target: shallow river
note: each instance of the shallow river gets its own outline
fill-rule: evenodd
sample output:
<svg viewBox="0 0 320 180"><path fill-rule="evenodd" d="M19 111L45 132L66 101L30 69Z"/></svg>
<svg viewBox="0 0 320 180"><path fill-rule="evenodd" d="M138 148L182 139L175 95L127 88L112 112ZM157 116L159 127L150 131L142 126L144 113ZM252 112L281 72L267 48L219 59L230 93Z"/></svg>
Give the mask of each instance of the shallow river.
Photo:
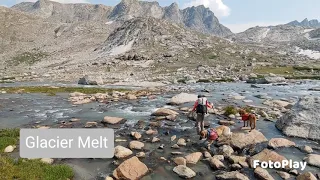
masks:
<svg viewBox="0 0 320 180"><path fill-rule="evenodd" d="M62 121L68 121L72 118L77 118L81 120L82 125L89 121L101 121L104 116L110 116L123 117L128 120L126 125L116 130L116 134L123 133L130 133L134 128L134 124L139 120L149 120L152 112L161 107L178 108L166 105L166 104L175 93L171 93L164 95L159 95L155 100L149 100L145 98L134 101L121 101L108 104L96 103L74 106L68 101L68 94L62 93L55 96L48 96L45 94L0 94L0 128L27 127L35 125L49 125L55 127ZM295 101L300 97L306 95L320 96L320 92L312 91L308 91L309 88L320 86L320 81L303 81L284 86L262 85L257 85L261 88L253 88L251 85L243 83L230 83L198 84L168 87L180 90L189 90L193 93L199 93L205 89L210 93L205 93L208 97L209 101L214 103L215 107L230 104L241 106L246 104L264 107L262 104L263 100L254 96L261 95L272 97L272 99L286 99L290 101ZM171 171L174 165L159 161L156 157L164 157L170 160L172 149L169 148L173 145L169 140L172 135L191 139L191 142L196 141L194 126L194 122L188 120L185 116L181 116L175 123L167 123L160 129L159 136L162 143L145 143L147 157L155 157L142 160L154 171L142 179L154 179L159 180L166 179L175 179L179 177ZM112 159L65 159L60 160L72 166L76 172L76 179L99 179L111 173L117 166L112 164ZM275 127L274 122L259 120L256 128L263 133L269 139L276 137L284 137ZM211 170L207 163L202 161L192 168L198 174L195 179L213 179L215 172ZM294 148L285 148L276 151L281 154L290 159L297 160L301 160L307 155ZM52 83L14 83L12 84L0 84L0 88L6 86L46 85L63 86L79 86L74 84ZM299 145L307 144L313 147L320 147L317 142L296 138L287 138ZM207 119L211 127L217 126L218 120L224 119L224 117L211 115L205 119ZM198 146L192 144L178 150L184 153L199 151ZM241 95L254 102L245 104L242 100L233 100L232 96ZM307 166L306 171L316 172L320 172L319 168ZM240 129L242 124L237 122L233 129L235 130ZM169 147L162 150L158 149L160 144L164 144ZM254 178L251 171L246 174L253 180ZM271 171L274 178L279 179L275 172ZM192 103L188 103L180 107L192 106ZM127 146L128 142L115 143ZM165 132L169 132L170 136L164 135Z"/></svg>

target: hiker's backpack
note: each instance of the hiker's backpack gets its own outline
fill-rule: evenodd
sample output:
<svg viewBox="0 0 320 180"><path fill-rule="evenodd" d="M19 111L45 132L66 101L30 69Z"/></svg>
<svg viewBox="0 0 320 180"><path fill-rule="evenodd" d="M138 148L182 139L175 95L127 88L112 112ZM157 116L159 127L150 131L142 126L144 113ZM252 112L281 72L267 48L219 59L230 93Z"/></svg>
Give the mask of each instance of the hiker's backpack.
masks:
<svg viewBox="0 0 320 180"><path fill-rule="evenodd" d="M215 140L219 138L217 131L214 129L208 129L208 139L211 140Z"/></svg>
<svg viewBox="0 0 320 180"><path fill-rule="evenodd" d="M206 105L207 99L203 97L204 98L198 98L198 104L196 110L197 113L201 113L202 114L207 113L207 107Z"/></svg>

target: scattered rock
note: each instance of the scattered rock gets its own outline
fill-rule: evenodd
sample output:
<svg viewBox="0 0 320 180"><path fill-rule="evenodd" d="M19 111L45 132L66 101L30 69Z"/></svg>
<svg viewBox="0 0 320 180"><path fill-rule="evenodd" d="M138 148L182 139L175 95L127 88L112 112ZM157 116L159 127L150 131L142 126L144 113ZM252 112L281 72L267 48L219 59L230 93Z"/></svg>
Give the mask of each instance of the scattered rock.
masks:
<svg viewBox="0 0 320 180"><path fill-rule="evenodd" d="M220 147L219 148L218 152L224 156L230 156L233 152L234 154L234 150L228 145L224 145Z"/></svg>
<svg viewBox="0 0 320 180"><path fill-rule="evenodd" d="M249 178L243 174L237 171L234 171L230 172L226 172L222 174L217 175L216 178L218 180L249 180Z"/></svg>
<svg viewBox="0 0 320 180"><path fill-rule="evenodd" d="M147 155L143 152L139 152L135 155L139 158L145 158L146 156Z"/></svg>
<svg viewBox="0 0 320 180"><path fill-rule="evenodd" d="M242 169L242 166L238 164L232 164L231 166L231 170L236 170L234 171Z"/></svg>
<svg viewBox="0 0 320 180"><path fill-rule="evenodd" d="M273 148L276 149L274 148L286 147L290 147L295 146L297 145L293 142L289 140L282 138L273 138L269 141L268 146Z"/></svg>
<svg viewBox="0 0 320 180"><path fill-rule="evenodd" d="M182 146L186 146L186 142L185 139L181 138L180 138L177 143L177 145Z"/></svg>
<svg viewBox="0 0 320 180"><path fill-rule="evenodd" d="M317 180L317 179L311 172L307 172L302 174L298 176L297 176L296 180Z"/></svg>
<svg viewBox="0 0 320 180"><path fill-rule="evenodd" d="M267 170L260 167L257 167L254 171L255 176L259 179L264 180L274 180L274 178L269 174Z"/></svg>
<svg viewBox="0 0 320 180"><path fill-rule="evenodd" d="M295 169L293 169L289 171L289 173L295 175L295 176L299 175L299 172Z"/></svg>
<svg viewBox="0 0 320 180"><path fill-rule="evenodd" d="M13 152L16 147L17 146L12 145L14 146L10 145L8 146L4 149L4 153L9 153Z"/></svg>
<svg viewBox="0 0 320 180"><path fill-rule="evenodd" d="M197 162L201 159L202 155L202 153L200 152L195 152L190 154L186 156L185 157L186 161L187 159L187 164L197 164Z"/></svg>
<svg viewBox="0 0 320 180"><path fill-rule="evenodd" d="M128 157L129 156L133 153L131 150L125 147L118 145L120 146L116 146L115 149L114 153L115 157L119 159Z"/></svg>
<svg viewBox="0 0 320 180"><path fill-rule="evenodd" d="M188 179L192 178L196 176L196 173L191 169L184 165L179 165L177 166L172 170L176 173L182 178L184 178Z"/></svg>
<svg viewBox="0 0 320 180"><path fill-rule="evenodd" d="M129 144L129 148L131 149L135 149L140 150L144 147L144 143L137 141L131 141Z"/></svg>
<svg viewBox="0 0 320 180"><path fill-rule="evenodd" d="M173 115L177 115L180 114L175 111L169 109L163 108L161 108L159 109L153 113L152 112L152 116L166 116Z"/></svg>
<svg viewBox="0 0 320 180"><path fill-rule="evenodd" d="M55 159L47 158L42 158L40 161L47 164L53 164L54 160Z"/></svg>
<svg viewBox="0 0 320 180"><path fill-rule="evenodd" d="M252 168L253 166L253 161L255 160L259 160L261 162L265 161L266 162L270 161L273 162L282 162L284 160L288 160L285 157L280 155L274 151L268 150L269 149L264 149L263 151L255 155L250 158L250 164Z"/></svg>
<svg viewBox="0 0 320 180"><path fill-rule="evenodd" d="M179 145L175 144L170 148L179 149L180 148Z"/></svg>
<svg viewBox="0 0 320 180"><path fill-rule="evenodd" d="M116 179L125 179L129 180L134 179L139 179L141 178L148 173L148 167L143 163L136 157L135 156L129 159L128 159L122 163L114 170L113 175Z"/></svg>
<svg viewBox="0 0 320 180"><path fill-rule="evenodd" d="M175 121L177 117L177 115L169 115L164 117L166 118L164 119L171 121Z"/></svg>
<svg viewBox="0 0 320 180"><path fill-rule="evenodd" d="M124 118L114 117L105 116L103 121L101 122L103 123L115 125L113 124L122 124L126 122L126 120Z"/></svg>
<svg viewBox="0 0 320 180"><path fill-rule="evenodd" d="M98 123L96 122L86 122L85 128L90 128L99 126L98 125Z"/></svg>
<svg viewBox="0 0 320 180"><path fill-rule="evenodd" d="M143 136L138 132L131 132L131 136L132 136L137 140L141 138Z"/></svg>
<svg viewBox="0 0 320 180"><path fill-rule="evenodd" d="M308 154L307 157L304 158L304 162L305 161L310 165L318 167L320 167L320 155L316 154Z"/></svg>
<svg viewBox="0 0 320 180"><path fill-rule="evenodd" d="M299 149L304 152L309 154L314 152L313 151L313 150L310 146L304 145L305 146L300 146Z"/></svg>
<svg viewBox="0 0 320 180"><path fill-rule="evenodd" d="M226 168L224 164L219 160L213 157L209 159L209 163L212 168L216 170L225 169Z"/></svg>
<svg viewBox="0 0 320 180"><path fill-rule="evenodd" d="M172 155L180 155L184 153L181 152L171 152Z"/></svg>
<svg viewBox="0 0 320 180"><path fill-rule="evenodd" d="M242 162L246 162L246 159L248 159L244 156L240 156L232 155L227 157L229 162L233 164L235 164L239 163L240 164Z"/></svg>
<svg viewBox="0 0 320 180"><path fill-rule="evenodd" d="M234 121L220 120L219 123L220 125L231 126L235 124L235 122Z"/></svg>
<svg viewBox="0 0 320 180"><path fill-rule="evenodd" d="M134 100L139 99L134 95L132 94L128 94L127 97L128 100Z"/></svg>
<svg viewBox="0 0 320 180"><path fill-rule="evenodd" d="M266 142L268 141L266 137L260 132L256 130L252 130L251 132L247 133L233 133L231 140L231 146L235 148L242 149L247 146L252 145L258 144L259 143Z"/></svg>
<svg viewBox="0 0 320 180"><path fill-rule="evenodd" d="M161 140L159 138L155 137L153 137L152 142L152 143L159 142Z"/></svg>
<svg viewBox="0 0 320 180"><path fill-rule="evenodd" d="M177 95L176 95L173 97L171 99L169 104L174 105L178 105L190 102L194 102L198 99L196 94L181 93Z"/></svg>
<svg viewBox="0 0 320 180"><path fill-rule="evenodd" d="M103 83L103 81L101 77L100 76L86 75L85 76L79 79L78 84L85 85L102 85Z"/></svg>
<svg viewBox="0 0 320 180"><path fill-rule="evenodd" d="M210 153L208 151L204 151L206 152L203 152L203 156L206 158L211 158L212 157ZM219 160L220 160L220 159L219 158Z"/></svg>
<svg viewBox="0 0 320 180"><path fill-rule="evenodd" d="M281 171L277 171L277 174L283 179L289 179L290 178L290 174L286 172Z"/></svg>
<svg viewBox="0 0 320 180"><path fill-rule="evenodd" d="M221 161L224 161L224 156L222 155L214 155L213 157Z"/></svg>
<svg viewBox="0 0 320 180"><path fill-rule="evenodd" d="M172 160L176 163L174 164L181 165L186 165L186 163L187 163L185 158L181 157L177 157Z"/></svg>
<svg viewBox="0 0 320 180"><path fill-rule="evenodd" d="M159 133L157 132L159 131L150 129L146 131L146 134L149 135L154 135Z"/></svg>
<svg viewBox="0 0 320 180"><path fill-rule="evenodd" d="M320 117L319 115L320 111L320 98L318 97L307 96L301 98L292 108L292 109L279 119L276 123L276 127L284 133L285 135L305 138L317 140L320 140L320 125L319 127Z"/></svg>
<svg viewBox="0 0 320 180"><path fill-rule="evenodd" d="M234 96L233 99L238 100L242 100L246 98L247 97L241 96Z"/></svg>
<svg viewBox="0 0 320 180"><path fill-rule="evenodd" d="M176 135L175 135L171 137L171 141L174 141L176 139Z"/></svg>

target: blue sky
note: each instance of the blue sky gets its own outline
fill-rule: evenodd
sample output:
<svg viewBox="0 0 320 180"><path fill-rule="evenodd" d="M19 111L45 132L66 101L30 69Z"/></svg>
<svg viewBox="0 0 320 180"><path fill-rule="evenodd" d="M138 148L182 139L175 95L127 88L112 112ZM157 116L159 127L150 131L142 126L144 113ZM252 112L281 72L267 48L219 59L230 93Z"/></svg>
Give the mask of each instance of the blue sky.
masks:
<svg viewBox="0 0 320 180"><path fill-rule="evenodd" d="M293 20L297 20L301 21L305 18L312 19L316 19L320 20L320 0L174 0L157 0L163 6L167 6L174 2L179 4L180 8L184 8L189 6L202 4L210 8L216 15L219 19L221 23L230 28L234 32L239 32L251 27L259 25L264 26L286 23ZM103 4L113 6L120 2L120 0L53 0L55 1L59 1L63 3L75 3L79 2L82 3ZM34 0L0 0L0 5L4 5L9 7L21 1L36 1Z"/></svg>

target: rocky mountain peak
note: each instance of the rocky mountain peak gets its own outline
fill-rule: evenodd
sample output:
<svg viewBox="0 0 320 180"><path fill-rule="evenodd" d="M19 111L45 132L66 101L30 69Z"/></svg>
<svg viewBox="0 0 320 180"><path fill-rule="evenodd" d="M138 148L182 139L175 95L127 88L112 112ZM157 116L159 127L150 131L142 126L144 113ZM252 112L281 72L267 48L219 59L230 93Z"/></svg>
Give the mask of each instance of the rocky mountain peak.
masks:
<svg viewBox="0 0 320 180"><path fill-rule="evenodd" d="M232 34L231 30L220 24L218 20L210 9L203 6L191 7L181 10L176 2L167 7L161 7L157 1L149 2L150 1L128 0L123 0L114 7L110 7L102 5L82 4L61 4L57 2L52 2L48 0L40 0L35 3L31 2L23 3L18 4L12 7L13 9L33 14L54 21L66 23L71 23L83 21L96 21L100 22L119 21L123 22L138 17L153 17L159 19L165 19L202 33L220 36L226 36Z"/></svg>
<svg viewBox="0 0 320 180"><path fill-rule="evenodd" d="M295 26L299 26L307 28L320 28L320 22L318 20L314 19L313 19L309 21L308 18L305 18L304 20L300 22L296 20L289 23L287 24L290 25Z"/></svg>

